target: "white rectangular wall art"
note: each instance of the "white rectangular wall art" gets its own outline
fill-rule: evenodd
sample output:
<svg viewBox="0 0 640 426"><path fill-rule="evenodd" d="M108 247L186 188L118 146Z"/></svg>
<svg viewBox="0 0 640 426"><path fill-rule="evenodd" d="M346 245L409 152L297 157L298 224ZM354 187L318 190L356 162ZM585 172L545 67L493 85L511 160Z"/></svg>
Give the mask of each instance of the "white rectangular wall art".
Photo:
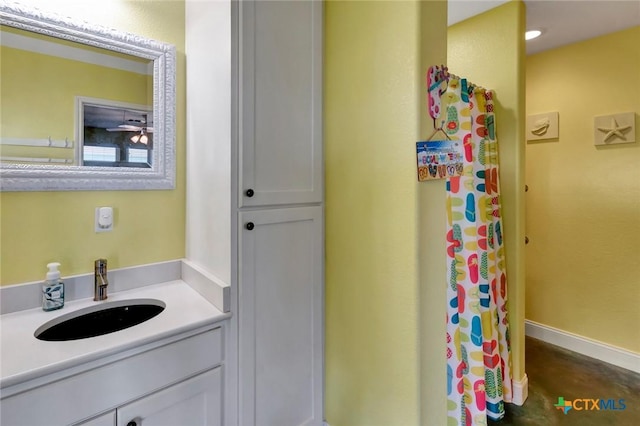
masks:
<svg viewBox="0 0 640 426"><path fill-rule="evenodd" d="M527 118L526 129L527 141L532 141L550 139L555 139L559 137L559 128L558 124L559 120L559 112L549 112L533 115L528 115Z"/></svg>
<svg viewBox="0 0 640 426"><path fill-rule="evenodd" d="M631 143L636 141L635 116L635 112L630 112L594 117L594 145L608 145L624 143Z"/></svg>

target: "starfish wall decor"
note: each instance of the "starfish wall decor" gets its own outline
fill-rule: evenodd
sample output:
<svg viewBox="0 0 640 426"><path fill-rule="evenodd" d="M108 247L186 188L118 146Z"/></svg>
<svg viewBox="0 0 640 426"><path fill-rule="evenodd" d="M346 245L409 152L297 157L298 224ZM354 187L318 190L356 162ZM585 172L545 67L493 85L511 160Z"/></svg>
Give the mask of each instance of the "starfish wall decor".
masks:
<svg viewBox="0 0 640 426"><path fill-rule="evenodd" d="M594 140L596 145L608 145L618 143L628 143L635 142L635 113L625 113L606 116L595 117L594 123L595 127Z"/></svg>

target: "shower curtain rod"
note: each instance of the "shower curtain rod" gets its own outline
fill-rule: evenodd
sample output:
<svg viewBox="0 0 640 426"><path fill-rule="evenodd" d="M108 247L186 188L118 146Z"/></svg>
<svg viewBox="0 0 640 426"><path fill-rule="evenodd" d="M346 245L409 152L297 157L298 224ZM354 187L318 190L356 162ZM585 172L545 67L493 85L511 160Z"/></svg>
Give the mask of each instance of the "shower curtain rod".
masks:
<svg viewBox="0 0 640 426"><path fill-rule="evenodd" d="M437 72L443 73L442 74L442 78L448 81L450 77L457 78L455 79L462 80L466 80L467 82L468 87L477 88L485 90L487 90L482 86L474 83L465 78L459 77L458 75L448 72L448 68L445 64L440 66L435 66Z"/></svg>

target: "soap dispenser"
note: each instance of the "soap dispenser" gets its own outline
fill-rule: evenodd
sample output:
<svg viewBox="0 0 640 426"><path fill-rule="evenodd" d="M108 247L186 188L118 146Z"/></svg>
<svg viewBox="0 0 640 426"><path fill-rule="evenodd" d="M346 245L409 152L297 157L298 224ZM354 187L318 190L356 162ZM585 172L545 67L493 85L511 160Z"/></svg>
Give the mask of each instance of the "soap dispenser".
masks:
<svg viewBox="0 0 640 426"><path fill-rule="evenodd" d="M58 269L61 263L55 262L46 265L49 270L46 276L46 280L43 284L42 291L42 309L45 311L50 311L62 308L64 305L64 284L60 277L60 273Z"/></svg>

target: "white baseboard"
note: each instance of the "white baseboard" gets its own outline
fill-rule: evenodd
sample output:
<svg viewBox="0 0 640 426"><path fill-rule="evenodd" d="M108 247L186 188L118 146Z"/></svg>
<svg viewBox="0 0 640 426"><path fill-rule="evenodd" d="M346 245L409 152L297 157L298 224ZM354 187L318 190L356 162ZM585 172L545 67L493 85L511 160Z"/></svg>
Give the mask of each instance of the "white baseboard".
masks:
<svg viewBox="0 0 640 426"><path fill-rule="evenodd" d="M512 399L511 403L516 404L514 405L522 406L526 400L528 396L528 377L526 373L521 381L512 380Z"/></svg>
<svg viewBox="0 0 640 426"><path fill-rule="evenodd" d="M638 373L640 373L640 354L571 333L529 320L525 320L525 333L526 335L564 348Z"/></svg>

